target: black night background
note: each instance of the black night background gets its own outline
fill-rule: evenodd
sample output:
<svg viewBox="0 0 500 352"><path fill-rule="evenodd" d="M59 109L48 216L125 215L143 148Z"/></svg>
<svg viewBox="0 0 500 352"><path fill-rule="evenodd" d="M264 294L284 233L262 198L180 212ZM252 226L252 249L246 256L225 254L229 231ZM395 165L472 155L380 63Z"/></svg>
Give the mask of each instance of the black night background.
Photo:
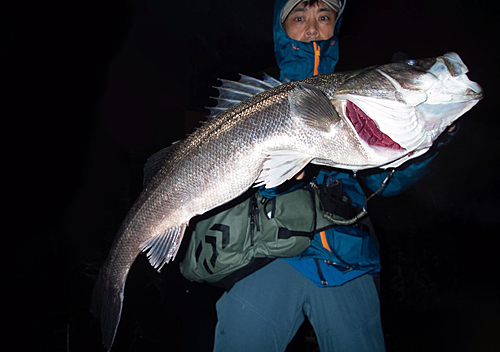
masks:
<svg viewBox="0 0 500 352"><path fill-rule="evenodd" d="M9 257L4 272L14 271L14 282L4 279L4 289L11 297L3 303L10 312L4 321L15 331L5 337L17 350L42 351L102 351L99 322L90 315L90 299L94 280L123 218L142 189L142 168L149 155L190 133L206 115L219 78L238 79L238 73L256 76L263 72L277 75L272 39L272 0L111 1L21 3L5 6L2 15L2 43L4 100L3 123L4 185L8 225L4 230L5 252ZM339 71L386 63L399 51L412 58L437 56L455 50L470 69L469 78L483 86L485 98L460 119L460 130L449 145L440 151L430 174L404 194L389 198L375 197L368 208L382 245L382 318L388 351L500 351L500 273L498 235L500 226L499 141L498 5L493 2L455 1L349 0L341 30ZM191 283L180 275L176 260L157 274L142 255L133 266L127 282L122 319L112 351L211 351L216 320L215 303L222 291L206 284ZM317 351L308 325L303 326L287 351Z"/></svg>

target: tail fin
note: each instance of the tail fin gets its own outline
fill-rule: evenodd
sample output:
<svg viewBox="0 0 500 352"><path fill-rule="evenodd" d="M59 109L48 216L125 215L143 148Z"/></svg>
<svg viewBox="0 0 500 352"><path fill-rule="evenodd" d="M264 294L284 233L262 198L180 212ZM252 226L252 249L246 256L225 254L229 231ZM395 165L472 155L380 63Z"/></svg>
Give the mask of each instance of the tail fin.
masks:
<svg viewBox="0 0 500 352"><path fill-rule="evenodd" d="M126 273L122 280L116 285L110 276L109 267L105 264L100 272L93 291L92 304L91 310L94 316L98 318L101 322L102 341L109 352L114 341L122 310L124 295L124 290L126 278Z"/></svg>

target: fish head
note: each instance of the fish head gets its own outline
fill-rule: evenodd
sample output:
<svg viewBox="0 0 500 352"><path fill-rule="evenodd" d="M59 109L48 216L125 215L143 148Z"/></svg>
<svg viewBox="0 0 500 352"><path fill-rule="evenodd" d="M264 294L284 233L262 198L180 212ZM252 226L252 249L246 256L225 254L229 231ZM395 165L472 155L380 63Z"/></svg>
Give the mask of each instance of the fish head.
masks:
<svg viewBox="0 0 500 352"><path fill-rule="evenodd" d="M368 68L351 74L333 92L332 102L340 114L355 131L364 150L382 164L382 168L395 167L426 152L441 133L456 120L475 105L482 97L482 89L477 83L470 81L466 74L469 70L456 53L447 53L440 57L395 63ZM384 158L387 162L383 163Z"/></svg>

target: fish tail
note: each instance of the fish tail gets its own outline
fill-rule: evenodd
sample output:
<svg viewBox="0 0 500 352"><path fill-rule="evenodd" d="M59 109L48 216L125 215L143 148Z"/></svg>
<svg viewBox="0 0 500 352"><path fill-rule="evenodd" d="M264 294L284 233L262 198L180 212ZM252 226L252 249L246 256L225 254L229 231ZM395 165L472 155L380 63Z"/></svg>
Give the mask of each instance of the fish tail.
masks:
<svg viewBox="0 0 500 352"><path fill-rule="evenodd" d="M99 319L101 323L102 341L108 351L110 350L115 338L118 325L120 320L123 304L125 283L128 269L121 278L114 278L110 274L109 265L105 264L101 270L95 285L93 293L91 311L94 316Z"/></svg>

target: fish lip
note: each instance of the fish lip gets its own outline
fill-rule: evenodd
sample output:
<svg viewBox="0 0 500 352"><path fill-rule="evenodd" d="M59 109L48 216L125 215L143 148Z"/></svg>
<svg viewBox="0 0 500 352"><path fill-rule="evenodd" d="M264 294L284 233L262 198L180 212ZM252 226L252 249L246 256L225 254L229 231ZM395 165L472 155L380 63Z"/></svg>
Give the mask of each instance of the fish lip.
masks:
<svg viewBox="0 0 500 352"><path fill-rule="evenodd" d="M466 93L468 94L466 95L471 97L470 101L473 101L474 103L475 104L484 98L484 93L482 92L471 91L471 93Z"/></svg>
<svg viewBox="0 0 500 352"><path fill-rule="evenodd" d="M461 58L457 53L453 52L447 52L442 56L437 59L441 59L446 66L451 76L455 77L470 87L470 94L466 92L466 96L470 96L474 99L481 99L483 96L483 90L479 84L475 82L470 80L466 74L470 71Z"/></svg>
<svg viewBox="0 0 500 352"><path fill-rule="evenodd" d="M477 83L475 81L471 81L467 75L467 73L470 71L461 58L457 53L453 52L448 52L442 56L437 58L435 63L432 67L427 70L428 73L435 74L436 72L436 66L440 62L445 65L447 69L450 76L454 79L467 86L468 86L468 90L463 96L469 98L465 100L482 99L483 95L483 90L481 86Z"/></svg>
<svg viewBox="0 0 500 352"><path fill-rule="evenodd" d="M464 75L469 71L468 68L458 54L454 52L446 52L442 57L438 57L438 61L440 58L442 61L446 66L450 74L454 77L458 77Z"/></svg>
<svg viewBox="0 0 500 352"><path fill-rule="evenodd" d="M479 101L480 100L484 97L484 93L482 88L476 82L472 81L465 75L464 75L467 79L468 80L467 84L469 85L469 88L465 96L471 98L468 100L475 100Z"/></svg>

